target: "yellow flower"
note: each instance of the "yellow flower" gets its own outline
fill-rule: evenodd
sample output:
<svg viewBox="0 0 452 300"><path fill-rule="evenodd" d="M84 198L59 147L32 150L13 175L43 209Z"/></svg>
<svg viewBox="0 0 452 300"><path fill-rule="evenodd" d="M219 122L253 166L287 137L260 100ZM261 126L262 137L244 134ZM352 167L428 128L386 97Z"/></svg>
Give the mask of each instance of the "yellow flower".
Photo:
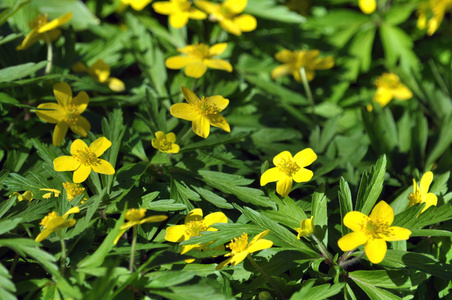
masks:
<svg viewBox="0 0 452 300"><path fill-rule="evenodd" d="M227 248L231 249L231 253L226 254L225 257L231 257L224 261L219 264L216 268L216 270L223 269L226 265L231 264L233 267L242 261L251 253L272 247L273 242L262 238L268 234L270 230L269 229L262 232L257 235L248 243L248 233L243 233L240 237L232 239Z"/></svg>
<svg viewBox="0 0 452 300"><path fill-rule="evenodd" d="M217 21L222 28L226 31L230 33L238 36L242 34L242 32L248 32L253 31L257 27L257 23L256 18L248 14L238 15L243 12L247 5L247 0L227 0L220 4L215 4L208 1L195 0L196 7L197 6L209 14L209 20L213 21Z"/></svg>
<svg viewBox="0 0 452 300"><path fill-rule="evenodd" d="M293 158L290 152L284 151L274 157L273 162L276 167L266 170L262 175L260 181L260 185L263 186L270 182L274 182L277 181L276 189L277 193L284 197L288 195L291 189L293 180L298 183L309 181L313 176L313 171L304 168L313 163L317 158L317 156L311 148L307 148L297 153Z"/></svg>
<svg viewBox="0 0 452 300"><path fill-rule="evenodd" d="M57 146L61 145L69 127L74 133L75 133L83 137L87 137L87 131L91 129L91 126L88 120L81 115L87 108L89 100L87 93L83 91L79 93L76 97L72 98L72 91L69 85L64 82L53 84L53 89L55 97L58 103L45 103L38 105L36 113L39 118L44 121L52 124L56 124L53 135L53 144ZM40 109L47 109L45 110L38 110Z"/></svg>
<svg viewBox="0 0 452 300"><path fill-rule="evenodd" d="M370 14L374 12L377 6L376 0L359 0L359 6L362 12L366 14Z"/></svg>
<svg viewBox="0 0 452 300"><path fill-rule="evenodd" d="M152 0L121 0L121 3L125 5L130 5L134 10L139 11L140 11L149 4Z"/></svg>
<svg viewBox="0 0 452 300"><path fill-rule="evenodd" d="M130 228L145 223L149 223L160 222L166 220L168 217L165 215L157 215L144 218L147 210L143 208L138 209L134 208L130 209L129 208L125 214L125 219L129 222L127 222L120 227L120 232L114 241L115 246L116 245L120 237Z"/></svg>
<svg viewBox="0 0 452 300"><path fill-rule="evenodd" d="M152 138L152 146L156 149L162 152L167 153L178 153L180 149L179 145L175 144L176 138L175 134L171 132L166 135L161 131L159 131L155 133L156 138Z"/></svg>
<svg viewBox="0 0 452 300"><path fill-rule="evenodd" d="M428 1L422 2L419 6L417 13L418 17L417 27L421 30L427 28L427 34L430 36L434 34L440 25L443 19L446 12L452 10L452 0L432 0Z"/></svg>
<svg viewBox="0 0 452 300"><path fill-rule="evenodd" d="M302 220L300 224L300 228L295 228L295 229L298 233L297 238L299 239L304 236L308 236L312 234L314 231L313 217L312 215L310 219L308 219Z"/></svg>
<svg viewBox="0 0 452 300"><path fill-rule="evenodd" d="M227 43L222 43L216 44L211 47L201 43L187 46L177 50L181 53L186 54L183 56L176 56L166 59L165 64L167 68L174 69L180 69L185 67L185 75L190 77L197 78L202 77L208 68L223 70L228 72L232 72L232 67L230 63L224 60L213 58L213 57L221 54L227 49Z"/></svg>
<svg viewBox="0 0 452 300"><path fill-rule="evenodd" d="M338 245L342 251L350 251L363 244L366 255L371 262L376 264L381 262L384 258L387 251L387 246L386 241L394 241L407 240L411 234L410 230L400 227L394 226L390 226L394 219L394 213L392 208L384 201L380 201L373 209L369 217L360 212L356 211L348 212L345 216L343 220L345 226L353 230L353 232L346 235L338 240Z"/></svg>
<svg viewBox="0 0 452 300"><path fill-rule="evenodd" d="M310 81L314 79L315 75L315 70L320 70L329 69L334 66L334 61L333 57L318 58L319 50L306 50L292 51L284 49L275 54L275 59L283 63L283 65L276 67L271 73L272 78L275 79L288 74L292 74L296 81L300 82L302 81L300 73L300 69L303 68L305 69L307 79Z"/></svg>
<svg viewBox="0 0 452 300"><path fill-rule="evenodd" d="M426 172L422 177L420 183L420 187L413 178L413 193L409 194L408 198L410 201L409 206L416 204L427 203L421 212L422 213L432 205L437 206L437 196L432 193L428 193L429 187L432 182L433 178L433 172Z"/></svg>
<svg viewBox="0 0 452 300"><path fill-rule="evenodd" d="M67 211L63 216L59 216L55 211L50 213L42 219L40 225L44 226L44 230L36 237L35 241L40 242L45 239L46 239L49 234L53 232L58 231L64 228L71 227L75 225L76 221L75 219L67 219L69 214L79 213L80 211L79 207L76 206Z"/></svg>
<svg viewBox="0 0 452 300"><path fill-rule="evenodd" d="M50 199L52 197L59 197L61 191L57 190L58 189L45 188L41 188L40 191L46 191L49 193L46 193L42 196L44 200L45 199Z"/></svg>
<svg viewBox="0 0 452 300"><path fill-rule="evenodd" d="M111 146L111 142L106 137L101 137L96 140L88 147L85 142L79 139L76 140L72 143L70 151L72 156L61 156L56 158L53 162L55 171L74 171L73 178L73 183L80 183L86 180L91 172L92 171L102 174L113 175L115 171L112 165L108 161L98 158L100 156Z"/></svg>
<svg viewBox="0 0 452 300"><path fill-rule="evenodd" d="M165 240L179 243L188 240L193 237L202 235L200 233L204 231L217 231L217 229L210 226L217 223L227 223L227 218L222 212L218 212L212 213L203 218L203 213L201 209L197 208L189 212L189 213L185 218L184 225L176 225L168 227L166 230ZM193 249L201 250L205 250L209 243L205 244L182 245L181 254L184 254ZM189 260L190 262L194 260Z"/></svg>
<svg viewBox="0 0 452 300"><path fill-rule="evenodd" d="M196 134L204 138L207 138L210 132L210 125L223 129L225 131L230 132L230 127L225 118L221 115L219 113L225 109L229 103L229 100L222 97L223 96L218 95L207 97L203 97L200 99L189 89L182 86L181 89L184 96L188 103L178 103L171 105L170 112L172 116L193 122L192 124L193 130Z"/></svg>
<svg viewBox="0 0 452 300"><path fill-rule="evenodd" d="M22 50L26 49L35 43L40 39L47 42L51 42L57 39L61 34L61 30L55 29L68 22L72 17L72 12L69 12L64 15L48 23L47 15L38 15L35 21L29 23L29 27L33 30L26 36L21 45L17 46L15 50Z"/></svg>
<svg viewBox="0 0 452 300"><path fill-rule="evenodd" d="M71 201L76 197L82 194L85 190L80 184L74 183L66 182L62 184L66 192L66 196L68 201L70 202ZM84 204L82 203L86 202L87 198L85 198L79 203Z"/></svg>
<svg viewBox="0 0 452 300"><path fill-rule="evenodd" d="M100 82L108 86L112 91L117 92L121 92L125 90L125 86L123 82L119 79L114 77L110 77L110 66L102 60L98 59L89 69L86 65L80 62L76 63L71 69L75 72L87 72L91 77Z"/></svg>
<svg viewBox="0 0 452 300"><path fill-rule="evenodd" d="M16 196L18 201L20 202L21 201L28 200L26 201L31 202L33 199L33 192L28 190L21 194L17 192L13 192L9 197L10 199L12 196Z"/></svg>
<svg viewBox="0 0 452 300"><path fill-rule="evenodd" d="M412 98L412 93L405 85L401 83L399 77L392 73L384 73L376 79L375 84L378 87L374 96L374 100L379 103L383 108L394 98L401 100L407 100Z"/></svg>
<svg viewBox="0 0 452 300"><path fill-rule="evenodd" d="M180 28L184 27L187 23L189 19L193 19L200 20L206 19L207 15L203 12L191 6L191 3L187 0L172 0L168 1L164 1L155 3L152 5L155 11L160 14L169 15L169 22L171 26L176 28Z"/></svg>

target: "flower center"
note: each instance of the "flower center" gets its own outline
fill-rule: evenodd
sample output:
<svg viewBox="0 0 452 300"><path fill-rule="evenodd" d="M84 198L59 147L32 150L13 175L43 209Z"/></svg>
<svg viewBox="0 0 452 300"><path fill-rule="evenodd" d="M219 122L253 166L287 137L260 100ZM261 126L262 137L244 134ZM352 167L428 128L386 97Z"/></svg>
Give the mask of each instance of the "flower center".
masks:
<svg viewBox="0 0 452 300"><path fill-rule="evenodd" d="M364 229L363 228L366 235L370 236L372 238L381 238L382 236L386 236L389 234L388 227L389 229L389 224L383 220L377 219L378 220L371 219L366 222Z"/></svg>
<svg viewBox="0 0 452 300"><path fill-rule="evenodd" d="M79 195L80 195L84 192L85 188L81 187L81 185L74 183L66 182L64 183L63 184L64 189L65 188L67 196L67 200L70 201L72 200Z"/></svg>
<svg viewBox="0 0 452 300"><path fill-rule="evenodd" d="M207 231L208 227L205 224L203 220L199 220L201 221L192 221L185 224L186 230L185 228L185 233L191 237L198 236L200 236L200 232L205 231Z"/></svg>
<svg viewBox="0 0 452 300"><path fill-rule="evenodd" d="M138 221L142 219L145 215L146 209L142 208L141 209L137 209L133 208L128 210L125 215L125 219L129 221Z"/></svg>
<svg viewBox="0 0 452 300"><path fill-rule="evenodd" d="M185 0L178 0L180 1L176 1L176 6L178 10L185 12L185 11L189 11L189 10L191 6L192 5Z"/></svg>
<svg viewBox="0 0 452 300"><path fill-rule="evenodd" d="M33 29L35 28L38 29L47 24L48 22L48 20L47 15L43 15L41 14L36 17L35 21L33 21L29 23L29 27Z"/></svg>
<svg viewBox="0 0 452 300"><path fill-rule="evenodd" d="M161 151L168 151L172 149L172 145L173 143L169 141L166 138L160 141L159 142L159 147Z"/></svg>
<svg viewBox="0 0 452 300"><path fill-rule="evenodd" d="M421 192L419 188L416 188L414 192L409 194L408 198L410 202L409 205L410 206L415 205L413 204L423 203Z"/></svg>
<svg viewBox="0 0 452 300"><path fill-rule="evenodd" d="M66 115L64 121L69 125L74 125L77 123L79 114L78 107L74 105L68 105L66 108Z"/></svg>
<svg viewBox="0 0 452 300"><path fill-rule="evenodd" d="M84 150L77 150L75 155L73 155L76 160L82 164L87 166L91 166L99 164L99 160L96 155L96 154L89 150L89 148L85 148Z"/></svg>
<svg viewBox="0 0 452 300"><path fill-rule="evenodd" d="M283 158L279 164L278 165L279 170L288 176L291 177L300 170L300 168L296 163L296 162L291 159L289 159Z"/></svg>
<svg viewBox="0 0 452 300"><path fill-rule="evenodd" d="M220 112L219 111L215 104L213 103L205 97L203 97L199 100L201 101L196 101L194 105L196 109L197 109L199 113L205 116L210 115L218 114Z"/></svg>
<svg viewBox="0 0 452 300"><path fill-rule="evenodd" d="M209 46L201 43L195 45L190 49L191 51L189 52L191 56L192 56L200 60L201 60L212 57L209 54Z"/></svg>
<svg viewBox="0 0 452 300"><path fill-rule="evenodd" d="M398 76L394 74L384 74L378 79L377 80L376 85L391 89L397 88L400 83L400 80Z"/></svg>
<svg viewBox="0 0 452 300"><path fill-rule="evenodd" d="M227 247L231 249L232 253L233 254L237 253L242 252L247 248L248 244L248 235L245 233L244 233L239 237L237 237L232 240L231 241Z"/></svg>
<svg viewBox="0 0 452 300"><path fill-rule="evenodd" d="M45 228L47 228L50 222L51 222L57 218L58 218L57 212L53 211L55 212L51 212L41 220L40 225L41 225Z"/></svg>

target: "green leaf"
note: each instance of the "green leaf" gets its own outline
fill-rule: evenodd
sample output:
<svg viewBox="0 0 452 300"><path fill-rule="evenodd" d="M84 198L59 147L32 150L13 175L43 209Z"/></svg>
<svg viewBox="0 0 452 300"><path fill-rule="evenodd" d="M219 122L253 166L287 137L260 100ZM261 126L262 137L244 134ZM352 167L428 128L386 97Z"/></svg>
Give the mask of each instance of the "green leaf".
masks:
<svg viewBox="0 0 452 300"><path fill-rule="evenodd" d="M161 211L165 212L174 211L178 211L187 209L187 206L181 203L176 203L176 201L172 199L169 199L165 200L161 200L150 202L144 202L143 200L143 203L140 207L155 211Z"/></svg>
<svg viewBox="0 0 452 300"><path fill-rule="evenodd" d="M443 278L447 280L452 280L452 265L439 262L437 259L430 255L419 253L415 253L411 252L406 254L402 256L402 260L404 264L409 267L429 274Z"/></svg>
<svg viewBox="0 0 452 300"><path fill-rule="evenodd" d="M275 2L272 0L249 0L246 8L244 12L265 19L273 20L286 23L303 23L306 19L298 13L290 11L287 6L279 5L275 6Z"/></svg>
<svg viewBox="0 0 452 300"><path fill-rule="evenodd" d="M11 82L24 77L28 76L45 67L47 63L47 61L41 61L41 62L34 64L36 63L27 63L10 67L4 68L0 70L0 82Z"/></svg>
<svg viewBox="0 0 452 300"><path fill-rule="evenodd" d="M144 276L148 279L148 283L144 286L147 288L162 288L174 286L181 284L190 280L195 276L195 273L186 271L182 272L178 271L158 271L149 273Z"/></svg>
<svg viewBox="0 0 452 300"><path fill-rule="evenodd" d="M328 244L328 221L327 202L327 198L324 192L324 186L322 185L315 191L312 197L312 206L311 210L314 217L313 219L313 223L315 227L315 234L324 244L326 247Z"/></svg>
<svg viewBox="0 0 452 300"><path fill-rule="evenodd" d="M325 284L314 286L315 281L310 281L303 286L300 290L292 295L290 299L293 300L302 300L306 299L313 300L317 300L328 299L337 294L341 292L344 287L345 283L339 283L331 285L332 284Z"/></svg>
<svg viewBox="0 0 452 300"><path fill-rule="evenodd" d="M371 300L399 300L403 299L383 289L378 288L372 284L370 284L366 282L362 282L360 279L350 276L350 277L367 295Z"/></svg>
<svg viewBox="0 0 452 300"><path fill-rule="evenodd" d="M1 264L0 265L0 298L6 300L14 300L18 298L13 294L16 292L16 288L14 284L11 280L12 277L8 270Z"/></svg>
<svg viewBox="0 0 452 300"><path fill-rule="evenodd" d="M21 218L16 218L12 219L5 219L0 221L0 235L5 233L15 228L22 220Z"/></svg>
<svg viewBox="0 0 452 300"><path fill-rule="evenodd" d="M300 226L301 221L308 218L303 210L288 196L281 199L274 193L270 195L271 200L276 203L277 207L277 211L262 211L261 214L268 217L277 222L283 224L292 228L296 228Z"/></svg>
<svg viewBox="0 0 452 300"><path fill-rule="evenodd" d="M368 176L366 172L363 175L363 179L360 184L356 206L356 210L368 215L371 211L377 200L383 188L384 178L385 173L386 169L387 160L384 154L376 163L371 169Z"/></svg>
<svg viewBox="0 0 452 300"><path fill-rule="evenodd" d="M192 185L191 187L204 199L207 201L220 208L228 209L232 209L233 207L232 205L227 202L227 200L220 196L208 190Z"/></svg>
<svg viewBox="0 0 452 300"><path fill-rule="evenodd" d="M338 192L339 203L340 205L340 210L341 220L343 220L346 214L351 211L353 210L353 205L351 193L350 189L348 184L342 176L340 179L340 188ZM341 231L342 235L344 235L351 231L341 222Z"/></svg>
<svg viewBox="0 0 452 300"><path fill-rule="evenodd" d="M431 165L447 150L452 142L452 115L449 115L447 119L446 117L442 122L439 135L437 142L427 158L426 163L426 169L431 169Z"/></svg>
<svg viewBox="0 0 452 300"><path fill-rule="evenodd" d="M443 230L425 229L419 229L415 230L412 230L412 235L411 233L410 237L420 237L439 236L452 236L452 232L447 230Z"/></svg>
<svg viewBox="0 0 452 300"><path fill-rule="evenodd" d="M373 270L371 271L359 271L349 272L349 276L356 281L357 280L364 284L368 285L372 285L376 287L382 288L393 289L413 289L417 286L423 282L428 279L429 276L422 272L410 270Z"/></svg>

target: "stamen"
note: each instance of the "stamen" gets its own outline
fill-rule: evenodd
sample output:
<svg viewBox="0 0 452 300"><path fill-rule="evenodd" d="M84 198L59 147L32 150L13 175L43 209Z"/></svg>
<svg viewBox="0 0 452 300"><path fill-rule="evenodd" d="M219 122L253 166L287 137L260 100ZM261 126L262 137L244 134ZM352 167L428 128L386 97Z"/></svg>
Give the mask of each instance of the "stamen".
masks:
<svg viewBox="0 0 452 300"><path fill-rule="evenodd" d="M285 159L284 157L278 165L279 170L284 173L288 176L291 177L300 170L300 168L296 163L296 162L291 159Z"/></svg>
<svg viewBox="0 0 452 300"><path fill-rule="evenodd" d="M232 240L231 241L227 247L230 249L231 249L231 253L236 253L244 251L247 248L248 244L248 235L245 233L244 233L239 237L237 237Z"/></svg>
<svg viewBox="0 0 452 300"><path fill-rule="evenodd" d="M73 105L68 105L66 108L66 116L64 120L68 125L74 125L77 123L79 114L78 107Z"/></svg>
<svg viewBox="0 0 452 300"><path fill-rule="evenodd" d="M50 213L41 220L40 225L41 225L45 228L47 228L48 224L53 220L55 220L58 216L56 211Z"/></svg>
<svg viewBox="0 0 452 300"><path fill-rule="evenodd" d="M74 199L76 197L80 195L84 192L85 188L84 189L81 185L74 183L66 182L64 183L63 184L64 189L65 188L67 196L67 200L70 201Z"/></svg>
<svg viewBox="0 0 452 300"><path fill-rule="evenodd" d="M205 231L207 231L208 227L205 225L204 221L200 220L202 221L192 221L185 224L185 233L191 237L198 236L200 236L200 232Z"/></svg>
<svg viewBox="0 0 452 300"><path fill-rule="evenodd" d="M133 208L128 210L125 215L125 219L129 221L137 221L142 219L145 215L146 209L142 208L141 209L137 209Z"/></svg>
<svg viewBox="0 0 452 300"><path fill-rule="evenodd" d="M96 154L89 150L89 148L85 148L84 150L77 150L75 155L73 155L75 159L79 162L84 165L90 166L94 166L99 164L99 160L96 155Z"/></svg>

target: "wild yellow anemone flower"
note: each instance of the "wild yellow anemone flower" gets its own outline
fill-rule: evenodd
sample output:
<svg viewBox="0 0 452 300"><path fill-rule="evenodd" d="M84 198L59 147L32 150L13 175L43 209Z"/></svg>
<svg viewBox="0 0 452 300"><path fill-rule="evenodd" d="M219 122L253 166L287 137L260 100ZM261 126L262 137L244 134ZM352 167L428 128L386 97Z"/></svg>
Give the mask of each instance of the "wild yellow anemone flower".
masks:
<svg viewBox="0 0 452 300"><path fill-rule="evenodd" d="M129 222L127 222L120 227L120 232L114 241L115 246L116 245L120 237L130 228L146 223L151 223L160 222L166 220L168 217L165 215L157 215L144 218L147 210L143 208L138 209L134 208L130 209L129 208L125 214L125 219Z"/></svg>
<svg viewBox="0 0 452 300"><path fill-rule="evenodd" d="M48 237L49 234L53 232L58 231L64 228L71 227L75 225L76 221L75 219L67 219L69 214L79 213L80 211L79 207L76 206L67 211L63 216L58 216L57 212L53 211L43 218L40 223L45 229L36 237L35 241L40 242Z"/></svg>
<svg viewBox="0 0 452 300"><path fill-rule="evenodd" d="M114 77L110 77L110 66L102 60L98 59L89 69L86 65L80 62L76 63L71 69L75 72L86 72L93 78L103 84L107 85L112 91L117 92L121 92L125 90L125 86L123 82L119 79Z"/></svg>
<svg viewBox="0 0 452 300"><path fill-rule="evenodd" d="M421 2L417 11L418 17L417 27L422 30L427 28L427 34L430 36L434 34L441 24L443 19L446 12L452 10L452 0L430 0L428 1Z"/></svg>
<svg viewBox="0 0 452 300"><path fill-rule="evenodd" d="M288 195L292 187L292 182L294 181L298 183L309 181L313 176L313 171L304 168L313 163L317 158L317 156L311 148L307 148L297 153L293 158L289 151L283 151L273 158L273 162L276 167L266 170L262 175L260 181L260 185L263 186L270 182L274 182L277 181L276 189L277 193L284 197Z"/></svg>
<svg viewBox="0 0 452 300"><path fill-rule="evenodd" d="M100 156L111 146L111 142L106 137L101 137L96 140L88 147L84 141L78 139L73 142L71 146L70 152L72 156L61 156L56 158L53 162L55 171L74 171L73 178L73 183L80 183L86 180L91 172L92 171L102 174L113 175L115 171L112 165L108 161L98 158Z"/></svg>
<svg viewBox="0 0 452 300"><path fill-rule="evenodd" d="M272 247L273 242L262 238L268 234L270 230L269 229L262 232L257 235L248 243L248 234L244 233L239 237L234 238L226 247L230 248L232 252L223 256L227 257L231 257L217 265L216 270L223 269L226 265L231 264L233 267L242 261L251 253Z"/></svg>
<svg viewBox="0 0 452 300"><path fill-rule="evenodd" d="M437 204L437 196L432 193L428 193L428 191L433 179L433 172L426 172L422 177L419 186L413 178L413 193L409 194L408 198L410 201L409 206L416 204L427 203L421 212L421 213L428 209L431 205L436 206Z"/></svg>
<svg viewBox="0 0 452 300"><path fill-rule="evenodd" d="M374 96L374 100L379 103L383 108L394 98L401 100L407 100L412 98L413 94L405 85L401 83L399 78L396 74L390 73L384 73L376 79L375 84L377 88L376 92Z"/></svg>
<svg viewBox="0 0 452 300"><path fill-rule="evenodd" d="M242 32L248 32L252 31L257 27L257 23L256 18L248 14L238 15L243 12L247 5L247 0L227 0L220 4L216 4L206 1L196 0L194 4L209 14L209 20L214 22L218 22L221 27L226 31L230 33L238 36L242 34Z"/></svg>
<svg viewBox="0 0 452 300"><path fill-rule="evenodd" d="M47 15L37 15L36 20L29 23L29 27L33 30L26 36L21 45L17 46L15 50L24 50L28 48L39 40L43 40L48 43L56 40L61 34L61 30L55 29L68 22L72 17L72 12L69 12L64 15L50 22L48 20Z"/></svg>
<svg viewBox="0 0 452 300"><path fill-rule="evenodd" d="M216 44L210 47L207 45L201 43L187 46L178 50L179 52L184 54L184 56L176 56L166 59L165 64L167 68L174 69L180 69L185 67L185 75L190 77L197 78L202 77L208 68L223 70L228 72L232 72L232 67L230 63L224 60L213 58L213 57L221 54L227 49L227 43L222 43Z"/></svg>
<svg viewBox="0 0 452 300"><path fill-rule="evenodd" d="M89 121L81 115L86 109L89 101L89 97L86 92L82 91L76 97L72 98L72 91L69 85L64 82L60 82L53 85L53 89L55 97L58 103L45 103L38 105L36 113L39 118L47 123L56 124L53 134L52 140L54 145L58 146L61 145L69 127L74 133L75 133L83 137L87 137L87 133L91 128Z"/></svg>
<svg viewBox="0 0 452 300"><path fill-rule="evenodd" d="M359 6L362 12L366 14L370 14L374 12L377 6L376 0L359 0Z"/></svg>
<svg viewBox="0 0 452 300"><path fill-rule="evenodd" d="M288 74L292 74L296 81L302 82L301 75L301 68L305 69L307 80L310 81L314 79L315 75L315 70L320 70L329 69L334 66L334 61L333 57L318 58L319 50L304 50L292 51L284 49L275 54L275 59L284 64L277 67L271 72L272 79L276 79L283 76Z"/></svg>
<svg viewBox="0 0 452 300"><path fill-rule="evenodd" d="M76 183L65 182L64 184L63 182L63 186L66 192L66 197L69 202L71 201L78 196L82 194L86 190L80 184ZM87 198L85 198L79 203L82 204L85 202L86 202Z"/></svg>
<svg viewBox="0 0 452 300"><path fill-rule="evenodd" d="M229 100L219 95L207 97L203 97L200 99L189 89L182 86L181 89L184 96L188 103L178 103L171 105L170 112L172 116L193 122L192 124L193 130L197 135L207 139L210 132L210 125L223 129L225 131L230 132L230 127L225 118L221 115L219 113L225 109L229 103Z"/></svg>
<svg viewBox="0 0 452 300"><path fill-rule="evenodd" d="M176 135L175 134L171 132L165 135L162 131L159 131L155 133L156 138L152 138L152 146L156 149L162 152L167 153L178 153L180 149L179 145L175 144L176 139Z"/></svg>
<svg viewBox="0 0 452 300"><path fill-rule="evenodd" d="M358 211L348 212L343 219L344 225L354 231L346 235L338 240L338 245L342 251L350 251L359 246L364 244L365 253L370 261L376 264L381 262L384 258L387 251L387 246L386 241L394 241L407 240L411 234L410 230L400 227L394 226L390 226L394 219L394 213L392 208L384 201L380 201L373 209L369 217Z"/></svg>
<svg viewBox="0 0 452 300"><path fill-rule="evenodd" d="M207 15L203 12L191 6L191 3L187 0L172 0L168 1L156 2L152 6L156 12L165 15L169 15L169 22L172 27L176 28L180 28L184 27L187 23L189 19L203 20L207 18Z"/></svg>
<svg viewBox="0 0 452 300"><path fill-rule="evenodd" d="M152 0L121 0L121 3L125 5L130 5L134 10L139 11L143 10Z"/></svg>
<svg viewBox="0 0 452 300"><path fill-rule="evenodd" d="M227 218L223 212L217 212L209 214L203 218L203 212L199 207L189 212L189 213L185 218L183 225L176 225L168 227L166 230L165 240L179 243L188 240L193 237L202 235L200 233L204 231L216 231L218 230L210 226L217 223L227 223ZM195 249L200 250L205 250L209 243L205 244L182 245L181 254L184 254L191 250ZM190 262L193 260L189 260Z"/></svg>
<svg viewBox="0 0 452 300"><path fill-rule="evenodd" d="M18 201L20 202L25 200L29 202L31 202L33 200L33 196L34 196L32 191L27 190L22 194L21 194L17 192L13 192L9 197L10 199L12 196L16 196Z"/></svg>
<svg viewBox="0 0 452 300"><path fill-rule="evenodd" d="M311 216L311 218L303 220L300 223L300 228L295 228L295 229L298 233L297 238L299 239L302 237L311 235L314 231L313 216Z"/></svg>
<svg viewBox="0 0 452 300"><path fill-rule="evenodd" d="M44 199L49 199L53 197L59 197L59 196L61 192L60 190L48 188L41 188L40 191L48 191L41 197Z"/></svg>

